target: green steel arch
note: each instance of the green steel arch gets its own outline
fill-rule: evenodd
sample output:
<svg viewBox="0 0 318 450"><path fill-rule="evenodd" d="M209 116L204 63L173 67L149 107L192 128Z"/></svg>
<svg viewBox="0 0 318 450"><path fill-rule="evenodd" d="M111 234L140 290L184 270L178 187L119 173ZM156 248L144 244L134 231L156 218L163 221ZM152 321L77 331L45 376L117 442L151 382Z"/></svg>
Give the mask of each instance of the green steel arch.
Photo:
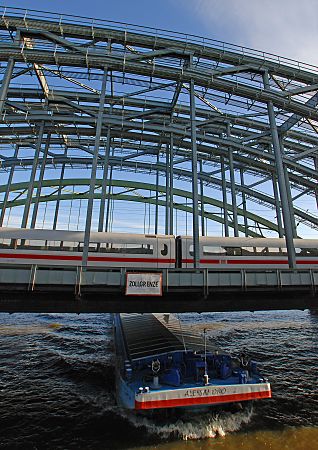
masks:
<svg viewBox="0 0 318 450"><path fill-rule="evenodd" d="M166 193L166 188L163 186L133 181L115 180L111 180L111 186L129 189ZM33 204L37 201L40 203L79 199L89 199L88 192L71 192L69 193L53 194L49 196L46 195L34 196L31 202ZM54 180L43 180L41 187L60 188L74 186L89 186L89 179L74 179L60 180L56 179ZM109 197L117 200L139 202L155 205L157 200L152 197L127 195L123 194L110 193ZM251 212L247 212L247 217L257 225L264 227L272 231L278 231L277 225ZM17 183L11 185L10 193L17 192L19 197L21 192L26 192L28 187L28 183ZM209 198L204 196L203 201L204 205L210 205L222 209L224 204L218 200ZM204 210L204 217L210 220L224 224L224 219L220 216ZM192 199L191 193L184 190L173 188L173 195L178 197ZM175 202L172 208L192 214L192 207ZM18 206L23 206L25 202L24 197L19 199L8 201L7 207L12 208ZM101 199L101 194L96 191L101 188L102 180L96 180L96 187L94 195L95 200ZM248 235L252 237L257 237L261 236L260 234L249 230ZM165 207L165 200L158 200L158 205ZM238 207L238 213L243 216L245 211ZM39 189L39 182L35 182L34 188ZM0 193L5 191L5 187L0 186ZM228 204L228 209L232 211L232 205ZM240 225L240 231L244 232L244 227ZM199 208L199 215L203 211ZM231 222L229 226L234 226ZM2 204L0 202L0 209Z"/></svg>

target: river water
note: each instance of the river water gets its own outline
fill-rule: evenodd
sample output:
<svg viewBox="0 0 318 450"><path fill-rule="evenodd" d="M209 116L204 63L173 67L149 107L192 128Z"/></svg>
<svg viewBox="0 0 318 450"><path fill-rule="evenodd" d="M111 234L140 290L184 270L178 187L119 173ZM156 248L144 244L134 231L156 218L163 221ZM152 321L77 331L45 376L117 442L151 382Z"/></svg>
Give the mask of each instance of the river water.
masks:
<svg viewBox="0 0 318 450"><path fill-rule="evenodd" d="M200 450L207 449L282 450L318 450L318 397L317 393L318 353L317 345L318 329L318 316L308 311L251 312L230 313L179 314L181 321L201 331L206 327L209 335L218 346L232 353L237 353L244 349L254 359L260 362L264 373L272 382L273 398L257 402L241 411L236 412L222 411L197 414L192 413L180 418L159 419L142 418L121 410L116 406L114 392L114 363L110 314L0 314L0 449L77 449Z"/></svg>

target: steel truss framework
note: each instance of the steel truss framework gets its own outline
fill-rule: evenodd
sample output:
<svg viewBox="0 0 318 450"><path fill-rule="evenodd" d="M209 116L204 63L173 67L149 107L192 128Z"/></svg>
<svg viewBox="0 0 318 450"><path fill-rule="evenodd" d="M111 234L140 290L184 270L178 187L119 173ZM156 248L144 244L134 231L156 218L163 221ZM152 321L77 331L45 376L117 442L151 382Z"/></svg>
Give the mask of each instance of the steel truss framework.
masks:
<svg viewBox="0 0 318 450"><path fill-rule="evenodd" d="M175 222L174 209L191 213L195 263L198 264L198 236L207 232L205 219L222 222L224 236L243 234L247 236L266 235L271 231L286 238L290 267L296 266L293 239L305 228L318 229L317 205L318 201L317 175L318 163L318 68L260 52L194 36L111 22L8 8L0 8L0 54L2 81L0 88L1 131L0 136L1 204L0 225L4 224L10 210L20 205L23 209L20 226L36 228L39 209L42 203L54 202L55 210L52 228L57 228L59 211L64 201L81 198L85 212L84 264L87 256L94 204L98 204L98 231L109 230L109 205L111 200L146 202L155 209L154 232L160 229L159 208L164 210L164 232L173 234L178 232ZM273 212L271 217L255 213L255 204ZM126 180L116 179L115 173L123 175L124 171Z"/></svg>

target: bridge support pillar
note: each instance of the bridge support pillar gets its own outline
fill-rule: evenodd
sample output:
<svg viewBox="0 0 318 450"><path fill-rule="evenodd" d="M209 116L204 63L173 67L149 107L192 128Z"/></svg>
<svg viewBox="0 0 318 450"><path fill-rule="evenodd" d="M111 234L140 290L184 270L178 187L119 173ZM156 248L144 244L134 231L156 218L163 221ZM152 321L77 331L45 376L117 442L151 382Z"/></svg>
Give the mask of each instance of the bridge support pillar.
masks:
<svg viewBox="0 0 318 450"><path fill-rule="evenodd" d="M50 143L50 137L51 137L50 133L48 133L43 155L40 171L37 189L34 204L31 221L30 228L35 228L38 210L39 203L44 175L47 157L48 152Z"/></svg>
<svg viewBox="0 0 318 450"><path fill-rule="evenodd" d="M169 234L173 235L173 211L174 213L173 204L173 172L174 154L174 150L173 146L174 144L173 139L173 135L171 132L170 137L170 143L169 147L170 153L169 157L170 161L169 183Z"/></svg>
<svg viewBox="0 0 318 450"><path fill-rule="evenodd" d="M277 185L277 179L274 173L272 179L273 191L274 197L276 201L275 204L277 220L278 229L278 233L280 238L283 238L284 234L282 221L281 214L281 210L279 196Z"/></svg>
<svg viewBox="0 0 318 450"><path fill-rule="evenodd" d="M113 166L110 167L109 181L107 197L106 220L105 218L105 232L109 232L110 230L110 224L109 226L111 211L111 200L112 186L113 170Z"/></svg>
<svg viewBox="0 0 318 450"><path fill-rule="evenodd" d="M230 146L228 150L229 154L229 164L230 174L231 190L232 204L233 216L233 220L234 236L237 237L239 236L238 225L237 204L236 199L235 178L233 159L233 155L231 147ZM231 125L227 124L227 136L229 139L230 135L230 126Z"/></svg>
<svg viewBox="0 0 318 450"><path fill-rule="evenodd" d="M170 183L169 176L169 144L167 143L165 147L166 154L165 177L165 183L166 181L165 188L166 192L165 193L165 234L168 235L169 233L169 196L170 192L169 187Z"/></svg>
<svg viewBox="0 0 318 450"><path fill-rule="evenodd" d="M104 109L106 89L107 75L107 69L105 66L104 70L100 98L96 128L96 134L95 139L94 152L92 164L90 184L88 200L86 218L84 237L83 253L82 258L82 265L83 267L87 266L91 227L94 197L94 193L96 181L96 177L98 157L102 127L102 121Z"/></svg>
<svg viewBox="0 0 318 450"><path fill-rule="evenodd" d="M196 268L198 268L200 263L199 248L199 229L198 206L198 175L197 158L196 123L196 117L194 91L194 81L192 78L190 81L190 115L191 129L192 171L192 192L193 208L192 212L193 224L193 244L194 266Z"/></svg>
<svg viewBox="0 0 318 450"><path fill-rule="evenodd" d="M36 174L38 163L39 156L41 149L44 132L44 127L45 125L43 120L39 130L38 138L35 151L32 167L26 199L22 219L21 228L26 228L27 226L29 215L32 199L34 189L34 185Z"/></svg>
<svg viewBox="0 0 318 450"><path fill-rule="evenodd" d="M201 176L200 181L200 193L201 201L200 199L201 211L201 235L204 236L205 236L206 232L205 231L205 227L204 204L204 186L202 176L203 171L203 167L202 160L200 160L200 172Z"/></svg>
<svg viewBox="0 0 318 450"><path fill-rule="evenodd" d="M277 128L274 111L274 109L272 101L267 101L267 107L270 127L274 152L275 158L276 170L278 181L281 204L284 227L284 231L288 256L289 268L296 268L296 263L295 250L293 240L293 229L291 221L290 207L286 185L285 172ZM270 89L268 73L266 70L263 75L264 88L269 91Z"/></svg>
<svg viewBox="0 0 318 450"><path fill-rule="evenodd" d="M286 186L287 196L288 197L290 216L291 224L293 232L293 237L297 239L297 230L294 212L293 206L293 202L290 187L289 177L286 166L285 168L284 166L284 174ZM283 145L281 144L282 154L283 152Z"/></svg>
<svg viewBox="0 0 318 450"><path fill-rule="evenodd" d="M111 130L110 126L108 126L107 133L107 138L105 152L104 160L104 164L102 180L102 186L101 193L100 208L99 217L98 230L99 232L103 232L105 228L105 223L104 225L105 217L105 208L107 189L107 184L109 164L110 151L111 137ZM110 114L112 109L113 108L110 108Z"/></svg>
<svg viewBox="0 0 318 450"><path fill-rule="evenodd" d="M158 189L159 181L159 169L158 169L160 157L160 150L161 146L159 144L158 151L156 161L156 184L155 203L155 224L154 233L157 234L158 234L158 223L159 205L159 193Z"/></svg>
<svg viewBox="0 0 318 450"><path fill-rule="evenodd" d="M15 166L13 164L10 169L10 172L8 177L6 189L5 194L2 205L0 217L0 228L1 226L2 228L5 215L8 200L11 187L12 179L13 179ZM19 147L16 143L14 155L14 159L18 158Z"/></svg>
<svg viewBox="0 0 318 450"><path fill-rule="evenodd" d="M241 188L242 203L244 218L244 227L245 237L248 237L248 222L247 215L246 200L246 196L244 190L245 183L244 180L244 172L242 168L240 170L240 176Z"/></svg>
<svg viewBox="0 0 318 450"><path fill-rule="evenodd" d="M59 183L55 208L53 223L53 230L55 230L57 226L58 215L59 211L60 202L62 187L62 183L64 178L65 170L65 163L63 163L61 169ZM64 155L64 157L67 157L67 148L65 148Z"/></svg>
<svg viewBox="0 0 318 450"><path fill-rule="evenodd" d="M225 237L229 237L229 233L228 214L227 191L226 190L226 175L225 170L224 157L221 157L221 167L222 187L222 193L223 207L224 227L224 233Z"/></svg>

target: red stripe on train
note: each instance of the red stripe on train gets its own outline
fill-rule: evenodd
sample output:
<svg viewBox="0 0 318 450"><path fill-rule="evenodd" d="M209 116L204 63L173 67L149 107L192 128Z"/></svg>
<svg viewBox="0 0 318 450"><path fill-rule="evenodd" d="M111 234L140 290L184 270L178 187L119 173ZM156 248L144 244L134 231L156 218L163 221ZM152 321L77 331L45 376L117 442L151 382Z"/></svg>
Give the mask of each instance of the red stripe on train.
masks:
<svg viewBox="0 0 318 450"><path fill-rule="evenodd" d="M0 258L21 259L55 260L66 261L82 261L82 256L78 255L50 255L34 254L30 255L18 253L7 254L5 253L0 253ZM169 259L143 258L129 258L101 257L89 256L88 260L92 262L137 262L160 263L176 263L175 259Z"/></svg>
<svg viewBox="0 0 318 450"><path fill-rule="evenodd" d="M139 402L135 399L135 410L149 409L167 408L187 406L198 405L204 405L235 402L253 400L267 398L271 398L271 391L252 392L241 394L235 394L216 396L201 397L183 398L176 399L158 400Z"/></svg>
<svg viewBox="0 0 318 450"><path fill-rule="evenodd" d="M240 259L236 260L205 260L201 259L200 262L202 264L239 264L237 265L244 264L284 264L288 265L288 260L275 260L271 259L271 260L267 259L259 260L244 260ZM302 260L296 259L296 263L299 264L318 264L318 257L316 260L312 260L308 259ZM194 264L193 263L194 259L182 259L182 263Z"/></svg>

